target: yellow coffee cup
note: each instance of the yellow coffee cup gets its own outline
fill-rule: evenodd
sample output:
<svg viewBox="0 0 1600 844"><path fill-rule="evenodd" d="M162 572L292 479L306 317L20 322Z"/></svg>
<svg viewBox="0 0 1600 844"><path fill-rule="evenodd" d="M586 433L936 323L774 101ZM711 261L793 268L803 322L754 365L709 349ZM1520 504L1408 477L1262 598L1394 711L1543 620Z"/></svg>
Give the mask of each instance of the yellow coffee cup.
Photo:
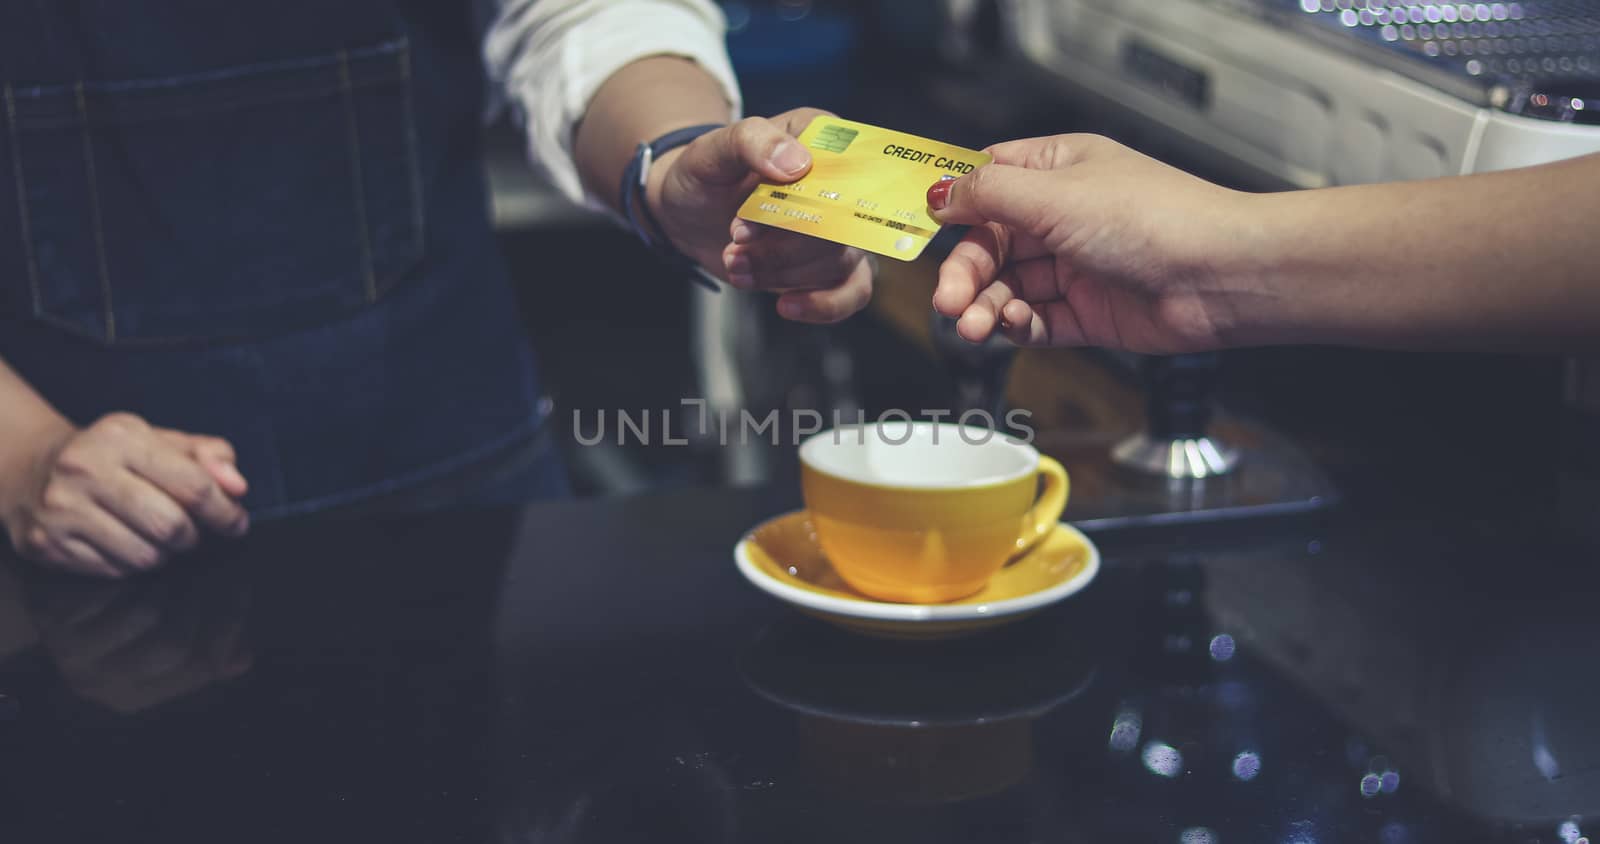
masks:
<svg viewBox="0 0 1600 844"><path fill-rule="evenodd" d="M800 447L804 499L823 551L844 581L870 598L907 603L951 602L978 592L999 569L1053 531L1068 499L1069 479L1062 465L1021 441L986 428L925 422L888 421L838 428L811 436Z"/></svg>

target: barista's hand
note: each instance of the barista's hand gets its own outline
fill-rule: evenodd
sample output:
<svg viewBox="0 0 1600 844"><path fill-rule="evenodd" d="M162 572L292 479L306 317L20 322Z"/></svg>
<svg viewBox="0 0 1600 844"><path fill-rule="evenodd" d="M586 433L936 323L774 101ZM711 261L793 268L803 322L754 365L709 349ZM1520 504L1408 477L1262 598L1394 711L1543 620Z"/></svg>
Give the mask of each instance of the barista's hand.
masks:
<svg viewBox="0 0 1600 844"><path fill-rule="evenodd" d="M998 329L1019 345L1098 346L1162 355L1219 348L1234 318L1231 295L1221 287L1236 275L1227 270L1249 227L1242 195L1195 178L1100 136L1065 135L1014 141L991 147L995 162L955 181L936 184L929 192L929 206L940 221L975 226L942 265L933 305L941 314L958 319L957 332L969 341L982 342Z"/></svg>
<svg viewBox="0 0 1600 844"><path fill-rule="evenodd" d="M778 313L792 320L816 323L838 322L867 306L872 292L873 264L861 251L813 238L735 219L735 213L759 181L786 183L797 181L811 169L811 155L795 138L821 110L797 109L769 119L753 117L703 136L691 144L668 153L653 168L647 193L654 215L680 250L738 288L779 291Z"/></svg>
<svg viewBox="0 0 1600 844"><path fill-rule="evenodd" d="M173 554L191 548L199 541L202 530L233 538L248 530L248 516L238 501L248 484L236 469L233 448L224 440L153 427L134 414L111 414L82 430L66 426L39 437L26 451L26 459L0 472L0 517L18 553L33 560L74 572L113 578L157 566Z"/></svg>

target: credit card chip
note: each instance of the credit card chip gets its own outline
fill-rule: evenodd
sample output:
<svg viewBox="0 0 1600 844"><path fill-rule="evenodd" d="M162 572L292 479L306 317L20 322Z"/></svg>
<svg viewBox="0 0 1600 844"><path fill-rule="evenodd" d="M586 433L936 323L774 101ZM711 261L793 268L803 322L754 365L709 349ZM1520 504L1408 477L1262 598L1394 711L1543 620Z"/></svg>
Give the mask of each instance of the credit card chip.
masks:
<svg viewBox="0 0 1600 844"><path fill-rule="evenodd" d="M917 258L942 226L927 207L926 192L931 184L969 172L991 161L988 154L833 116L818 116L799 134L798 141L813 152L813 165L802 180L787 184L760 183L740 208L737 216L747 221L812 236L905 261Z"/></svg>
<svg viewBox="0 0 1600 844"><path fill-rule="evenodd" d="M834 124L830 124L822 128L812 140L810 146L814 149L835 153L843 153L859 134L857 130Z"/></svg>

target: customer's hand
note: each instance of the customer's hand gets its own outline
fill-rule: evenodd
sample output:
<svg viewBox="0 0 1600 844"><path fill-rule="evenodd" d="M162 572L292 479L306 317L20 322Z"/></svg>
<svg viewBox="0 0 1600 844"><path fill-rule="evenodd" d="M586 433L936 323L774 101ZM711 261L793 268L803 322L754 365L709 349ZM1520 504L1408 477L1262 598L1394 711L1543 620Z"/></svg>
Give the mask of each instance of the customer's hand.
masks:
<svg viewBox="0 0 1600 844"><path fill-rule="evenodd" d="M665 155L652 170L652 183L647 191L653 214L679 249L736 287L780 292L778 313L792 320L826 324L844 319L865 307L872 294L873 264L861 251L813 238L735 219L736 211L759 182L787 183L797 181L809 171L812 161L809 152L795 138L821 110L797 109L772 118L751 118L707 134L688 145Z"/></svg>
<svg viewBox="0 0 1600 844"><path fill-rule="evenodd" d="M964 339L979 343L998 330L1019 345L1098 346L1148 353L1182 353L1221 347L1233 316L1225 269L1248 229L1242 194L1215 186L1096 135L1064 135L1007 142L988 149L996 162L952 182L937 183L929 191L929 206L940 221L975 226L942 265L933 305L941 314L958 319L957 331Z"/></svg>
<svg viewBox="0 0 1600 844"><path fill-rule="evenodd" d="M224 440L153 427L136 415L111 414L81 430L65 425L29 444L23 460L0 470L0 517L18 553L33 560L73 572L115 578L157 566L174 554L195 546L203 530L226 537L241 536L248 528L248 516L238 501L248 486L236 467L233 448Z"/></svg>

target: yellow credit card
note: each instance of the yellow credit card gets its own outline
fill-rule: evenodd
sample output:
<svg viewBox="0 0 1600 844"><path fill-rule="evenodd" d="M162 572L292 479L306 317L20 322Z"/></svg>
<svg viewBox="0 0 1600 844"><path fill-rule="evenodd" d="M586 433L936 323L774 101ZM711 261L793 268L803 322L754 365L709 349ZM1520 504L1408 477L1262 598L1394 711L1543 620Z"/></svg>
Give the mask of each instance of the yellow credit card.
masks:
<svg viewBox="0 0 1600 844"><path fill-rule="evenodd" d="M821 238L909 262L920 255L941 227L930 215L925 199L928 188L942 178L955 179L992 160L984 153L836 117L819 116L798 137L813 156L813 167L801 181L786 185L762 183L737 212L741 219Z"/></svg>

